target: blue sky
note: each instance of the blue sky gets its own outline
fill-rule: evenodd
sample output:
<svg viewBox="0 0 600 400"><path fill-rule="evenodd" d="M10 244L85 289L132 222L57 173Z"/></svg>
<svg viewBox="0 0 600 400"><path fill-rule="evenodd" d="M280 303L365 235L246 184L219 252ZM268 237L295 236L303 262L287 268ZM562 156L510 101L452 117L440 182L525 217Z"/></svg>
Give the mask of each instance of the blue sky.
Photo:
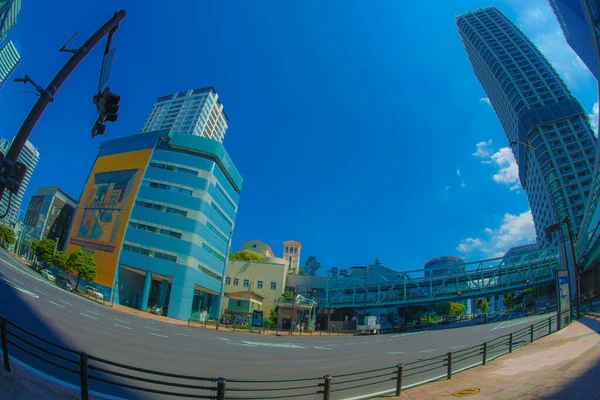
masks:
<svg viewBox="0 0 600 400"><path fill-rule="evenodd" d="M122 97L119 121L108 126L106 136L90 140L90 129L97 116L91 100L96 88L103 44L95 49L68 80L40 120L30 138L42 155L22 205L23 210L37 186L60 185L78 199L101 141L137 133L157 96L212 84L218 92L231 119L224 143L244 179L232 248L254 237L270 244L278 255L285 239L302 241L302 261L314 254L325 268L366 265L379 255L385 265L395 269L419 269L427 259L441 255L460 255L471 261L494 256L513 246L536 240L527 200L516 179L517 169L495 115L471 69L455 26L455 16L480 6L496 5L519 25L544 52L589 113L598 112L596 82L567 45L546 1L421 1L237 2L164 1L122 2L117 1L87 2L68 0L59 3L24 0L19 20L9 37L20 43L23 61L16 75L27 74L45 86L69 56L56 50L76 31L80 33L72 44L80 44L120 7L129 12L114 39L117 49L110 87ZM35 100L20 84L9 83L0 92L0 136L12 138Z"/></svg>

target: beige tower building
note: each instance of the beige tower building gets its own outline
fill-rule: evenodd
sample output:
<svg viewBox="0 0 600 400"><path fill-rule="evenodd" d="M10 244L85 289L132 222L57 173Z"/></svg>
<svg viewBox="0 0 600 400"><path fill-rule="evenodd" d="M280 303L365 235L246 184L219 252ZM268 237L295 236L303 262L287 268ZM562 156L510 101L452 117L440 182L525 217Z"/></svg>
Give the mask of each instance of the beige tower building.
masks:
<svg viewBox="0 0 600 400"><path fill-rule="evenodd" d="M299 273L300 263L300 252L302 247L300 242L290 240L283 243L284 247L283 258L286 262L288 269L288 273L297 275Z"/></svg>

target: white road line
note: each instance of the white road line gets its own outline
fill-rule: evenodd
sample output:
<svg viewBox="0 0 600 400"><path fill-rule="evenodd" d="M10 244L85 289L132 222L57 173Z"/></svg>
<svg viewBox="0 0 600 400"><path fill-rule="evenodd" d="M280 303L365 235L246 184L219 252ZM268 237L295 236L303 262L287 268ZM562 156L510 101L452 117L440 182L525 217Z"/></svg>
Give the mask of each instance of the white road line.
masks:
<svg viewBox="0 0 600 400"><path fill-rule="evenodd" d="M370 341L369 341L364 341L360 343L365 344L370 343Z"/></svg>
<svg viewBox="0 0 600 400"><path fill-rule="evenodd" d="M97 320L99 318L83 313L80 312L80 315L85 316L89 318Z"/></svg>
<svg viewBox="0 0 600 400"><path fill-rule="evenodd" d="M132 328L127 326L122 325L115 323L114 322L114 326L116 326L126 329L132 330Z"/></svg>
<svg viewBox="0 0 600 400"><path fill-rule="evenodd" d="M94 314L100 316L101 316L101 314L96 312L92 311L86 309L85 311L89 313Z"/></svg>
<svg viewBox="0 0 600 400"><path fill-rule="evenodd" d="M154 333L150 333L150 335L152 335L165 338L169 338L170 337L165 335Z"/></svg>
<svg viewBox="0 0 600 400"><path fill-rule="evenodd" d="M378 343L382 342L382 340L375 340L374 343Z"/></svg>
<svg viewBox="0 0 600 400"><path fill-rule="evenodd" d="M403 352L386 352L386 354L403 354Z"/></svg>
<svg viewBox="0 0 600 400"><path fill-rule="evenodd" d="M437 350L433 349L431 350L422 350L419 352L433 352Z"/></svg>
<svg viewBox="0 0 600 400"><path fill-rule="evenodd" d="M17 290L18 290L27 295L34 298L39 299L39 297L38 295L27 290L10 281L7 279L2 277L1 279L7 283L5 284L7 284Z"/></svg>
<svg viewBox="0 0 600 400"><path fill-rule="evenodd" d="M129 324L131 323L120 319L115 318L116 319L114 320L122 323Z"/></svg>
<svg viewBox="0 0 600 400"><path fill-rule="evenodd" d="M190 335L180 333L176 332L173 333L176 335L189 337Z"/></svg>
<svg viewBox="0 0 600 400"><path fill-rule="evenodd" d="M248 344L240 343L236 343L228 342L227 344L231 345L235 345L249 347L256 347L256 346Z"/></svg>
<svg viewBox="0 0 600 400"><path fill-rule="evenodd" d="M24 285L25 284L21 281L15 278L12 278L13 280L19 283Z"/></svg>
<svg viewBox="0 0 600 400"><path fill-rule="evenodd" d="M143 326L144 328L156 331L159 331L159 329L145 326Z"/></svg>
<svg viewBox="0 0 600 400"><path fill-rule="evenodd" d="M46 295L48 294L36 288L32 288L32 290L34 290L44 295Z"/></svg>
<svg viewBox="0 0 600 400"><path fill-rule="evenodd" d="M347 343L344 345L350 346L354 344L351 343Z"/></svg>
<svg viewBox="0 0 600 400"><path fill-rule="evenodd" d="M466 347L466 345L463 345L459 346L451 347L451 349L458 349Z"/></svg>
<svg viewBox="0 0 600 400"><path fill-rule="evenodd" d="M313 348L318 349L329 350L333 350L330 348L321 347L317 346L313 346Z"/></svg>
<svg viewBox="0 0 600 400"><path fill-rule="evenodd" d="M217 338L225 341L229 341L231 339L221 337L217 337Z"/></svg>
<svg viewBox="0 0 600 400"><path fill-rule="evenodd" d="M68 302L63 300L58 300L61 302L70 306L72 306L74 305Z"/></svg>
<svg viewBox="0 0 600 400"><path fill-rule="evenodd" d="M66 308L62 305L49 300L49 302L53 304L62 308Z"/></svg>
<svg viewBox="0 0 600 400"><path fill-rule="evenodd" d="M487 339L495 337L496 336L485 336L487 337L483 337L483 339Z"/></svg>

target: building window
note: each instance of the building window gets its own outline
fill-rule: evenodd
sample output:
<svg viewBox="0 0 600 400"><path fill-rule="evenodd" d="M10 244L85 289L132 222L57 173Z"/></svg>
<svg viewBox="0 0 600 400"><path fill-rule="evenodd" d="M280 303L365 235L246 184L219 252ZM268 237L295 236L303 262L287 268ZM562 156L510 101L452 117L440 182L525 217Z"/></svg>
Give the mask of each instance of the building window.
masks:
<svg viewBox="0 0 600 400"><path fill-rule="evenodd" d="M211 202L211 206L217 213L225 222L228 226L232 227L233 225L233 223L231 221L223 212L214 202Z"/></svg>
<svg viewBox="0 0 600 400"><path fill-rule="evenodd" d="M123 249L129 251L140 254L155 258L166 260L166 261L177 262L177 256L175 256L160 252L147 249L140 247L127 244L123 244Z"/></svg>
<svg viewBox="0 0 600 400"><path fill-rule="evenodd" d="M221 261L225 261L225 257L220 254L205 243L202 243L202 248L214 257Z"/></svg>
<svg viewBox="0 0 600 400"><path fill-rule="evenodd" d="M225 283L226 285L230 285L231 283L231 279L230 277L226 277Z"/></svg>
<svg viewBox="0 0 600 400"><path fill-rule="evenodd" d="M276 290L277 286L277 283L272 281L270 284L271 291L272 290Z"/></svg>
<svg viewBox="0 0 600 400"><path fill-rule="evenodd" d="M238 286L239 284L239 280L238 278L234 278L233 282L233 286Z"/></svg>
<svg viewBox="0 0 600 400"><path fill-rule="evenodd" d="M176 172L188 174L189 175L198 176L198 171L197 171L190 169L169 164L153 162L152 162L148 165L153 168L162 169Z"/></svg>
<svg viewBox="0 0 600 400"><path fill-rule="evenodd" d="M235 210L236 209L235 205L225 192L223 188L217 183L215 185L218 191L227 203L229 205Z"/></svg>
<svg viewBox="0 0 600 400"><path fill-rule="evenodd" d="M169 213L180 216L187 217L187 211L179 209L172 207L163 206L158 204L153 203L144 201L140 201L136 201L136 206L144 208L152 209L157 211Z"/></svg>
<svg viewBox="0 0 600 400"><path fill-rule="evenodd" d="M249 281L248 279L244 279L243 283L243 287L248 288L249 286Z"/></svg>
<svg viewBox="0 0 600 400"><path fill-rule="evenodd" d="M171 192L176 193L192 196L193 195L193 191L192 190L172 185L156 182L149 181L145 180L144 182L143 180L143 186L149 187Z"/></svg>
<svg viewBox="0 0 600 400"><path fill-rule="evenodd" d="M129 228L145 231L148 231L153 233L171 237L178 239L182 239L182 233L177 232L144 224L135 222L131 222L128 224Z"/></svg>
<svg viewBox="0 0 600 400"><path fill-rule="evenodd" d="M263 282L262 280L258 280L257 283L257 289L262 289L263 287Z"/></svg>
<svg viewBox="0 0 600 400"><path fill-rule="evenodd" d="M228 238L224 235L215 227L209 222L207 220L207 226L209 229L211 231L220 239L225 242L229 241L228 240Z"/></svg>
<svg viewBox="0 0 600 400"><path fill-rule="evenodd" d="M221 282L222 278L222 276L203 266L199 264L197 267L197 269L205 274L210 277L220 282Z"/></svg>
<svg viewBox="0 0 600 400"><path fill-rule="evenodd" d="M236 305L237 307L241 307L242 305L242 301L240 300L236 300Z"/></svg>

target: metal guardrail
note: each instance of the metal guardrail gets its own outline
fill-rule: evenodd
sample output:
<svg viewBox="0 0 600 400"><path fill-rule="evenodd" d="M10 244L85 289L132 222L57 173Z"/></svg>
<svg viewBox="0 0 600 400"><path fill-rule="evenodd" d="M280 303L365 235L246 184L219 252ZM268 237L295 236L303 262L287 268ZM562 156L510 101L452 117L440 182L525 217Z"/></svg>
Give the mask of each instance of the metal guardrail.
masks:
<svg viewBox="0 0 600 400"><path fill-rule="evenodd" d="M449 379L456 373L488 362L558 330L556 314L526 327L480 344L434 357L370 370L308 378L256 380L193 376L157 371L115 362L59 345L22 328L0 316L1 340L4 369L10 373L9 351L11 347L64 371L78 375L82 400L89 399L90 381L148 393L185 398L250 400L255 399L314 398L330 399L356 396L357 390L363 388L377 389L379 393L394 393L398 395L405 389L436 380ZM582 309L592 310L593 302L589 301ZM387 383L391 384L386 388L382 387Z"/></svg>

